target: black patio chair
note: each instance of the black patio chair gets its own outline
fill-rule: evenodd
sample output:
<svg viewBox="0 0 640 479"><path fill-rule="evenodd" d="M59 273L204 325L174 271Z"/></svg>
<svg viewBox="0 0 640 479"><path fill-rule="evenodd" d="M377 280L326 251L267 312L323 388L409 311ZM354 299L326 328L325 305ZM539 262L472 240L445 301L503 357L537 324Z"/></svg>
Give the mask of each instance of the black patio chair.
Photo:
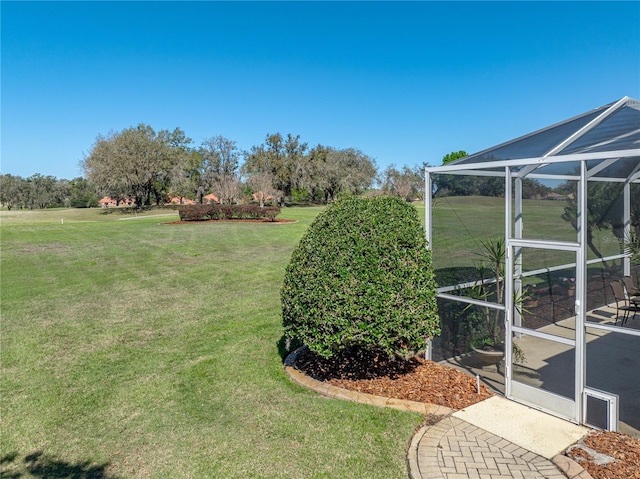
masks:
<svg viewBox="0 0 640 479"><path fill-rule="evenodd" d="M615 325L620 317L621 311L623 314L620 325L623 326L629 318L631 312L633 312L633 319L635 320L636 313L640 312L640 305L629 300L625 293L624 284L622 280L615 280L610 283L611 288L616 304L616 318Z"/></svg>
<svg viewBox="0 0 640 479"><path fill-rule="evenodd" d="M634 280L632 276L624 276L622 280L628 297L630 301L637 304L640 303L640 291L636 285Z"/></svg>

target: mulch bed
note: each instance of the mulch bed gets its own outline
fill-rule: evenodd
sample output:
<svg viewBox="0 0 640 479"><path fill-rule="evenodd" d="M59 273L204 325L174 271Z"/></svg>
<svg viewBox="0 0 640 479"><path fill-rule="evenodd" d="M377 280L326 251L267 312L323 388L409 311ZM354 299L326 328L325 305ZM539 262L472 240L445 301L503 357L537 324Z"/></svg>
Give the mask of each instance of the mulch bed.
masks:
<svg viewBox="0 0 640 479"><path fill-rule="evenodd" d="M640 440L618 433L599 431L593 431L583 441L584 445L592 450L610 457L611 462L603 463L602 458L598 459L580 446L575 447L566 454L575 460L595 479L640 479Z"/></svg>
<svg viewBox="0 0 640 479"><path fill-rule="evenodd" d="M452 368L443 366L419 357L414 357L406 361L396 360L383 353L367 352L352 350L328 359L322 357L307 350L300 354L296 363L296 368L313 378L343 388L380 396L428 403L445 406L454 409L460 409L484 400L493 395L492 391L482 384L478 395L476 379Z"/></svg>
<svg viewBox="0 0 640 479"><path fill-rule="evenodd" d="M358 350L349 350L342 354L326 359L305 349L298 357L295 367L314 379L347 389L381 396L422 402L445 406L457 410L462 409L494 395L491 390L482 385L478 395L476 379L462 372L419 357L413 357L407 361L395 360L383 353L365 352ZM594 457L579 447L573 448L567 455L577 461L595 479L640 479L640 440L619 433L596 431L585 438L584 443L588 448L616 459L608 464L598 464Z"/></svg>

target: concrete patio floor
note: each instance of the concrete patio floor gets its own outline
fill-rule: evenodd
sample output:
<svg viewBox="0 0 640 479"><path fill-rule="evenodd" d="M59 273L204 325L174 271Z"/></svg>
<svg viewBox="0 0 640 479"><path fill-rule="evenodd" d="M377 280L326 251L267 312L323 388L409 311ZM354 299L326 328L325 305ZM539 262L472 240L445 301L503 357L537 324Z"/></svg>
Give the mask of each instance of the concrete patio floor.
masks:
<svg viewBox="0 0 640 479"><path fill-rule="evenodd" d="M640 438L640 337L611 332L587 327L587 386L619 395L619 431ZM525 356L524 362L514 366L513 378L519 382L567 397L572 398L574 389L574 358L572 347L559 343L530 336L524 336L515 340ZM482 381L499 393L504 394L504 369L503 364L484 366L477 356L472 353L445 360L441 362L474 375L479 375ZM575 338L575 316L540 328L543 332L567 338ZM588 322L614 325L616 313L615 307L604 306L588 312ZM640 313L634 319L629 319L623 327L640 331Z"/></svg>

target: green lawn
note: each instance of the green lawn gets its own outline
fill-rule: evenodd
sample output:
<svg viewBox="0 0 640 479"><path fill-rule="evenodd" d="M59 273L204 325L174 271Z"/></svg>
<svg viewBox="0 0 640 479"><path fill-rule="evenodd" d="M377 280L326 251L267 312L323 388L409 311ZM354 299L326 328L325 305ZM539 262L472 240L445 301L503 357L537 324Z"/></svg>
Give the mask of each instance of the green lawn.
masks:
<svg viewBox="0 0 640 479"><path fill-rule="evenodd" d="M406 446L421 419L419 415L326 399L293 384L283 371L279 342L282 335L279 292L289 255L320 208L289 208L280 217L298 220L292 224L240 224L218 223L167 225L178 213L153 211L140 215L105 214L100 210L0 211L1 276L0 393L1 416L0 445L2 477L215 478L406 478ZM435 208L435 267L473 265L478 237L502 235L500 199L453 198ZM569 225L553 221L563 211L561 202L529 203L526 218L541 222L554 237L574 236Z"/></svg>
<svg viewBox="0 0 640 479"><path fill-rule="evenodd" d="M480 259L479 255L482 251L481 240L504 237L504 199L489 197L449 197L436 199L433 214L433 231L432 242L434 267L438 269L442 268L471 266ZM565 201L533 200L523 200L523 238L576 242L577 234L572 225L561 218L566 205ZM620 254L620 248L613 234L608 230L599 231L594 232L594 244L600 253L606 256ZM547 258L538 266L542 267L547 261L553 263L554 254L546 251ZM588 248L588 259L596 258L595 252ZM557 258L566 256L561 254Z"/></svg>
<svg viewBox="0 0 640 479"><path fill-rule="evenodd" d="M59 210L24 212L1 212L1 405L2 425L0 432L3 477L99 477L104 470L108 477L181 477L406 478L406 447L421 416L323 398L292 383L284 372L278 344L282 336L279 290L289 255L319 208L285 209L280 217L299 220L293 224L221 224L163 225L172 218L149 213L140 217L101 214L99 210Z"/></svg>

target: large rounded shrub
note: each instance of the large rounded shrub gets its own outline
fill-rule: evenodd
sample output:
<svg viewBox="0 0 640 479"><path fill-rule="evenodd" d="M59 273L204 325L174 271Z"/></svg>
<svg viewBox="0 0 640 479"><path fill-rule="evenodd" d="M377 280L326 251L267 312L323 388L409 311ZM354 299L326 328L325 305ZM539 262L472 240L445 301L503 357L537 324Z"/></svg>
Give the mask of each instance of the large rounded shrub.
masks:
<svg viewBox="0 0 640 479"><path fill-rule="evenodd" d="M430 255L415 207L398 198L386 197L367 199L348 197L330 205L315 219L293 253L286 271L282 292L283 322L286 337L304 343L314 352L326 357L350 347L385 350L388 354L408 355L425 347L426 340L439 332L435 284Z"/></svg>

